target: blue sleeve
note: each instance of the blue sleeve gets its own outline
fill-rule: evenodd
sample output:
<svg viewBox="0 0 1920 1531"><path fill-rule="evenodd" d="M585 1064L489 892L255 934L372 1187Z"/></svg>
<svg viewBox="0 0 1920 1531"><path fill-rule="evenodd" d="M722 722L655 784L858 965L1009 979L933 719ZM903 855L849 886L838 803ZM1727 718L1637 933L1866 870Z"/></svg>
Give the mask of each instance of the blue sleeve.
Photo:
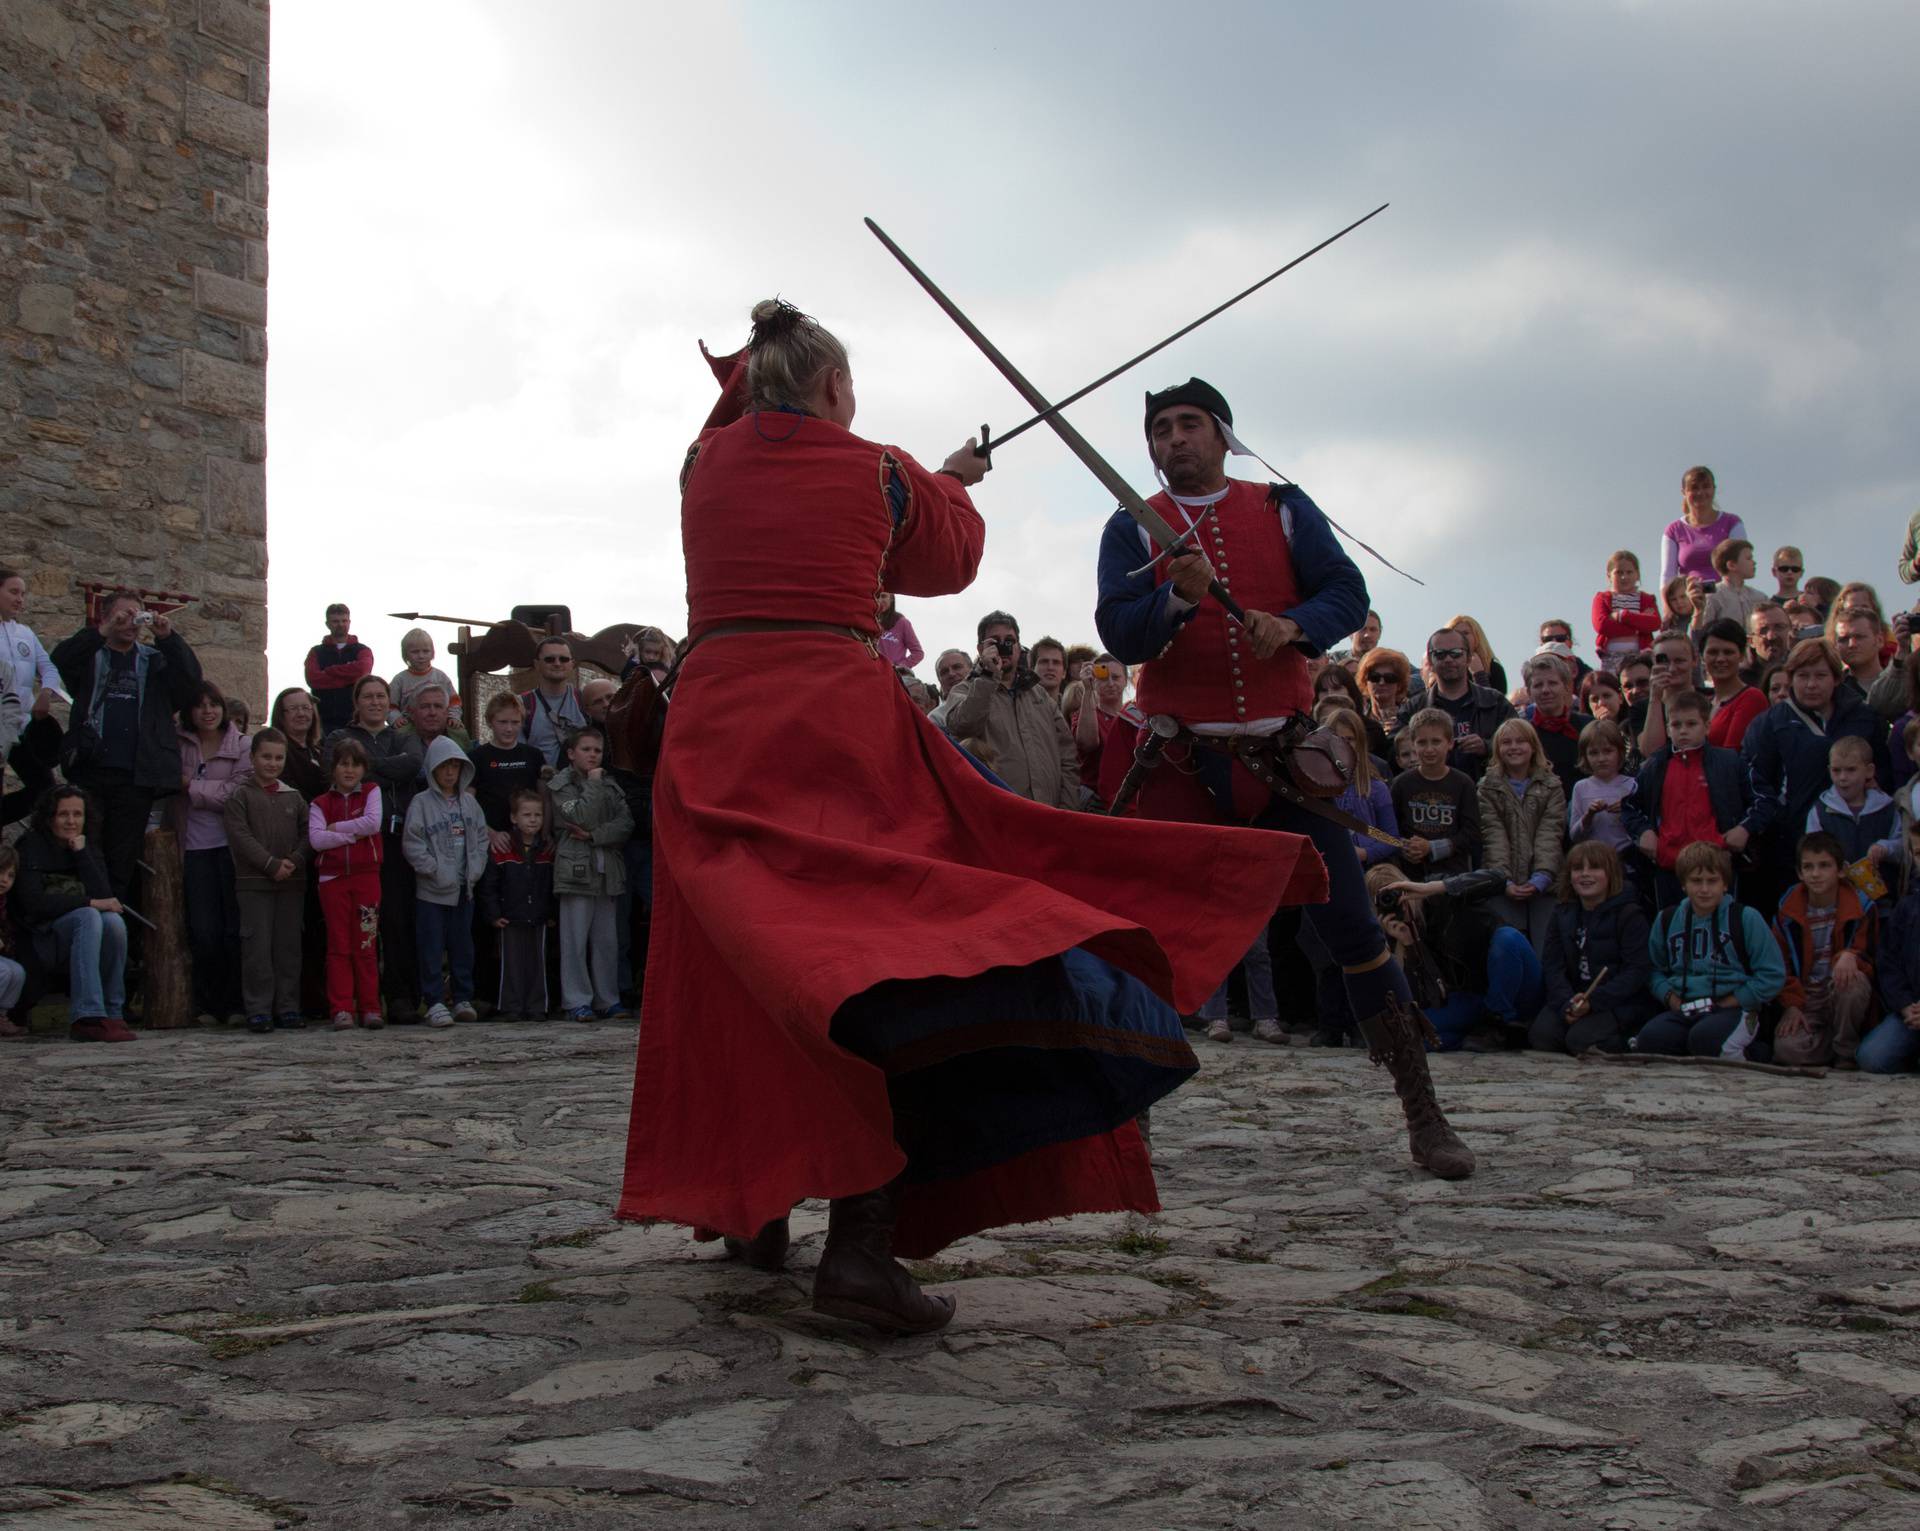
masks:
<svg viewBox="0 0 1920 1531"><path fill-rule="evenodd" d="M1740 912L1743 921L1751 976L1747 982L1736 986L1735 993L1744 1008L1755 1009L1778 996L1784 985L1786 974L1783 956L1766 921L1756 910L1742 905Z"/></svg>
<svg viewBox="0 0 1920 1531"><path fill-rule="evenodd" d="M1369 796L1372 820L1376 828L1398 837L1399 827L1390 789L1384 781L1376 778ZM1395 848L1363 836L1356 836L1356 844L1360 851L1363 865L1370 867L1394 855Z"/></svg>
<svg viewBox="0 0 1920 1531"><path fill-rule="evenodd" d="M1116 658L1129 665L1157 658L1192 614L1191 610L1172 615L1167 608L1172 583L1156 581L1154 569L1131 574L1151 557L1138 525L1123 511L1114 512L1103 532L1098 561L1098 598L1094 620L1104 646Z"/></svg>
<svg viewBox="0 0 1920 1531"><path fill-rule="evenodd" d="M1364 624L1370 599L1364 577L1340 544L1324 514L1300 488L1290 485L1279 488L1279 509L1290 521L1290 549L1300 600L1292 609L1274 614L1292 619L1302 630L1304 640L1294 646L1310 659L1341 643Z"/></svg>

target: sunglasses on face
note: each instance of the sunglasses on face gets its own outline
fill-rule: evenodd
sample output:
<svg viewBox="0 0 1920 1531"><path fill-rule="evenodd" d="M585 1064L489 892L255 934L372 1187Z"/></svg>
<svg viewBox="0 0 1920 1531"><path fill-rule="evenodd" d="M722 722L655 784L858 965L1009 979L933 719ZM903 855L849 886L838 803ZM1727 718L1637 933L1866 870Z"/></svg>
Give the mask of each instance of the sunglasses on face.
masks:
<svg viewBox="0 0 1920 1531"><path fill-rule="evenodd" d="M1449 648L1445 649L1431 649L1429 653L1430 657L1437 660L1463 659L1466 654L1465 648Z"/></svg>
<svg viewBox="0 0 1920 1531"><path fill-rule="evenodd" d="M1799 574L1803 572L1803 566L1791 564L1775 564L1774 572L1780 574Z"/></svg>
<svg viewBox="0 0 1920 1531"><path fill-rule="evenodd" d="M1540 641L1544 643L1571 643L1571 634L1565 631L1543 631L1540 636Z"/></svg>

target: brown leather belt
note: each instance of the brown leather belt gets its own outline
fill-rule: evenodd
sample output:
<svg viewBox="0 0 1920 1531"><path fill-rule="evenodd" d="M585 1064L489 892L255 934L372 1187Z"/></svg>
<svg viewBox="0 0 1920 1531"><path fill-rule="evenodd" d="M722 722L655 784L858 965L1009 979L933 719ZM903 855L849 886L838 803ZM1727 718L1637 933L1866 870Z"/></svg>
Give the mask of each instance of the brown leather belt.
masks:
<svg viewBox="0 0 1920 1531"><path fill-rule="evenodd" d="M740 635L791 632L820 632L850 639L864 646L873 657L880 658L876 639L847 626L821 622L780 619L739 619L715 625L691 640L666 677L662 679L659 689L663 694L671 688L683 666L697 648L712 638Z"/></svg>

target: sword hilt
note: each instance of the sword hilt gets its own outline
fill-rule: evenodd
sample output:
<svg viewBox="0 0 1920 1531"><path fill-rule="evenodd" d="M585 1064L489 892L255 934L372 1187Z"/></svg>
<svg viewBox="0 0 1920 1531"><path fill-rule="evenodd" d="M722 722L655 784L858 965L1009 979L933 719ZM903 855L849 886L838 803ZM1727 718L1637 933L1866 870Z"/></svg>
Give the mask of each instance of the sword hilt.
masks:
<svg viewBox="0 0 1920 1531"><path fill-rule="evenodd" d="M974 455L986 461L991 467L991 453L993 442L988 424L983 422L980 431L979 441L974 450Z"/></svg>

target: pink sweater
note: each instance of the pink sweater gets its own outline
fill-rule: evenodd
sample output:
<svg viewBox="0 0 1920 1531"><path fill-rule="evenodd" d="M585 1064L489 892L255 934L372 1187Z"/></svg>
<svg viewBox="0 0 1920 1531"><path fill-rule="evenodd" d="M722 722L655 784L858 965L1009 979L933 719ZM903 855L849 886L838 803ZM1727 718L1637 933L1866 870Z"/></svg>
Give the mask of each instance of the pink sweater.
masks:
<svg viewBox="0 0 1920 1531"><path fill-rule="evenodd" d="M185 730L179 734L184 789L173 801L168 817L180 838L182 852L222 848L228 844L224 813L226 802L239 778L249 769L248 743L236 728L229 725L213 757L204 759L197 734Z"/></svg>

